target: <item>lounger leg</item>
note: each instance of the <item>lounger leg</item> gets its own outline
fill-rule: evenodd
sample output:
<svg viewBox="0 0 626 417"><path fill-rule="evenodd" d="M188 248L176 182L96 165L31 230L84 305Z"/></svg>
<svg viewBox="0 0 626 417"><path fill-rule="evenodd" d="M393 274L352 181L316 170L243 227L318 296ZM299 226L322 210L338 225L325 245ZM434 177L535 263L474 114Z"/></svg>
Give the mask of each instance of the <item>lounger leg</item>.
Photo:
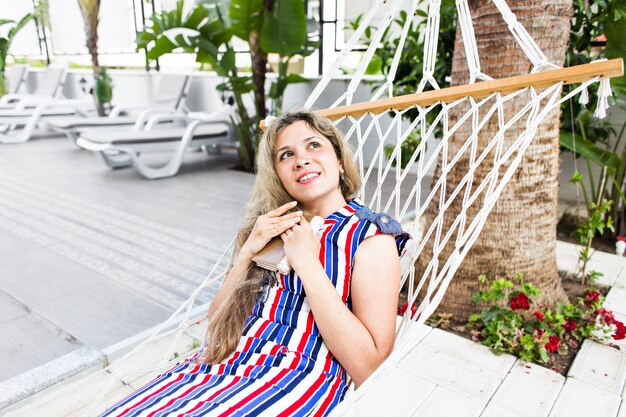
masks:
<svg viewBox="0 0 626 417"><path fill-rule="evenodd" d="M23 143L29 140L32 134L40 120L45 109L51 106L50 105L44 104L39 104L35 109L22 129L15 135L8 135L12 131L17 129L17 125L10 125L8 131L0 134L0 143L6 143L10 144Z"/></svg>
<svg viewBox="0 0 626 417"><path fill-rule="evenodd" d="M79 148L81 147L79 146L78 146L77 142L79 135L80 134L75 131L67 130L63 130L63 133Z"/></svg>
<svg viewBox="0 0 626 417"><path fill-rule="evenodd" d="M166 178L174 175L178 172L185 152L191 142L194 133L198 125L202 124L202 121L195 120L188 125L174 154L168 163L160 167L150 167L135 157L134 160L134 166L139 172L141 174L147 178L152 179Z"/></svg>
<svg viewBox="0 0 626 417"><path fill-rule="evenodd" d="M19 134L11 135L11 133L16 129L18 125L11 124L4 131L0 132L0 143L9 144L14 144L23 143L29 140L32 127L29 132L25 130L28 125L23 129L19 130ZM35 117L35 113L29 120L29 124L32 118Z"/></svg>
<svg viewBox="0 0 626 417"><path fill-rule="evenodd" d="M204 145L204 147L208 155L221 155L222 153L222 144L210 144L208 145Z"/></svg>
<svg viewBox="0 0 626 417"><path fill-rule="evenodd" d="M96 152L105 164L110 167L114 169L126 168L133 165L133 158L129 156L123 159L119 160L113 158L104 151L98 151Z"/></svg>

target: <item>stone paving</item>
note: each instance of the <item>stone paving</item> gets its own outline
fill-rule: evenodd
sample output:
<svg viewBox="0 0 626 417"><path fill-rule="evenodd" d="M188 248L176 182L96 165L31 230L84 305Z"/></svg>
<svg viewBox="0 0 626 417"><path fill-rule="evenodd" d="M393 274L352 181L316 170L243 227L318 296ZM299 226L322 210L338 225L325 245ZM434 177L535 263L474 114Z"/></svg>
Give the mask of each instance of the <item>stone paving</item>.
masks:
<svg viewBox="0 0 626 417"><path fill-rule="evenodd" d="M21 376L21 380L53 382L102 360L102 351L162 322L192 293L233 237L254 180L253 175L230 169L237 161L235 149L225 149L222 155L210 156L203 152L188 152L179 176L159 181L146 180L131 169L109 170L92 153L79 149L65 137L49 137L36 139L21 145L0 146L0 318L0 357L7 359L0 368L0 393L5 382ZM199 294L199 302L206 305L213 294L211 290Z"/></svg>

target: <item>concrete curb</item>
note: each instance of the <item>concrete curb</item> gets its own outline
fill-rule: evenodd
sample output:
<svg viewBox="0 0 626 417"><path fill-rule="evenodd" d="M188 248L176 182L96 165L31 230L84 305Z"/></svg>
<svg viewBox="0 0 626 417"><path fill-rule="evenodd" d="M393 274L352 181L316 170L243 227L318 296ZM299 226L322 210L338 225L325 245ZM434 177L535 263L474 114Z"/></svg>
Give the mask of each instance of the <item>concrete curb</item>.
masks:
<svg viewBox="0 0 626 417"><path fill-rule="evenodd" d="M12 406L11 411L20 406L19 402L30 398L53 386L61 383L82 372L88 374L96 372L106 367L112 362L124 356L149 337L162 326L161 333L169 331L180 325L185 315L183 312L164 327L161 323L123 340L99 351L89 347L83 347L6 381L0 383L0 411ZM194 320L207 314L208 304L195 307L191 312L190 319Z"/></svg>
<svg viewBox="0 0 626 417"><path fill-rule="evenodd" d="M5 408L45 389L85 370L91 368L102 369L105 365L106 356L101 352L88 347L83 347L8 380L0 383L0 409Z"/></svg>

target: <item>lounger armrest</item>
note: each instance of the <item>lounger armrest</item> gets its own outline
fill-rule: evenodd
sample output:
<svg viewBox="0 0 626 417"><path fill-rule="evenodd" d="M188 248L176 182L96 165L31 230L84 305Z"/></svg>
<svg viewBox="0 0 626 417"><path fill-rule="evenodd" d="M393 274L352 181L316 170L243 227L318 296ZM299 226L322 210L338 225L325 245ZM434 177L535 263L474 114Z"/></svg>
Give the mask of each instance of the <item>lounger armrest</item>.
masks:
<svg viewBox="0 0 626 417"><path fill-rule="evenodd" d="M234 111L232 107L225 107L224 109L213 112L191 112L186 115L191 120L198 120L209 123L214 122L229 122L231 117L233 115Z"/></svg>
<svg viewBox="0 0 626 417"><path fill-rule="evenodd" d="M76 99L59 98L41 97L33 97L35 96L25 98L20 101L18 106L23 109L29 107L36 107L40 105L45 105L50 107L66 105L75 107L80 106L89 105L93 103L93 100L88 98Z"/></svg>
<svg viewBox="0 0 626 417"><path fill-rule="evenodd" d="M18 102L26 98L31 97L35 97L31 95L23 93L13 93L9 94L5 94L4 96L0 97L0 104L4 105Z"/></svg>
<svg viewBox="0 0 626 417"><path fill-rule="evenodd" d="M180 111L175 109L164 107L154 107L152 108L148 108L142 111L139 115L133 127L133 130L139 130L143 129L145 125L148 121L151 116L156 115L165 115L169 114L176 115L185 114Z"/></svg>
<svg viewBox="0 0 626 417"><path fill-rule="evenodd" d="M60 100L49 97L41 97L31 96L29 97L25 97L18 102L15 107L16 110L25 110L25 109L38 107L43 105L49 107L55 103L59 103Z"/></svg>
<svg viewBox="0 0 626 417"><path fill-rule="evenodd" d="M91 100L81 99L54 99L49 98L45 99L40 99L36 100L28 99L22 100L16 108L16 110L23 110L29 108L35 108L39 111L44 111L47 109L63 109L70 108L77 113L84 116L88 115L89 111L93 109L93 103Z"/></svg>
<svg viewBox="0 0 626 417"><path fill-rule="evenodd" d="M132 106L118 105L113 107L109 115L109 117L118 117L122 115L122 113L128 113L129 111L136 110L136 111L140 110L144 110L147 106Z"/></svg>
<svg viewBox="0 0 626 417"><path fill-rule="evenodd" d="M181 120L186 122L190 121L186 113L180 112L174 113L158 113L151 116L145 124L143 129L147 131L151 130L157 125L162 122L165 122ZM140 127L137 128L140 129Z"/></svg>

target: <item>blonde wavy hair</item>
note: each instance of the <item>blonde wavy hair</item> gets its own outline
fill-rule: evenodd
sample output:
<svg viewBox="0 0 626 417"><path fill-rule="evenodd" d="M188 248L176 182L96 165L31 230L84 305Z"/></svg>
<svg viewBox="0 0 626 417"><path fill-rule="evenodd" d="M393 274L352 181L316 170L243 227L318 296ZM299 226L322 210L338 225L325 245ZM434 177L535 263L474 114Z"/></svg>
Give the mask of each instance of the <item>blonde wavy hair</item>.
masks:
<svg viewBox="0 0 626 417"><path fill-rule="evenodd" d="M237 254L248 238L258 217L293 200L279 179L274 165L275 155L274 145L279 134L286 127L296 122L303 121L330 141L336 154L344 169L339 184L344 199L349 200L355 196L361 186L361 180L352 150L340 131L328 119L313 112L304 109L284 114L274 120L264 133L259 142L256 158L256 179L250 199L246 204L244 218L235 238L235 254ZM233 277L238 283L214 313L208 327L207 344L199 360L204 363L213 364L223 361L235 350L242 335L244 323L252 311L260 293L267 271L251 264L244 277Z"/></svg>

